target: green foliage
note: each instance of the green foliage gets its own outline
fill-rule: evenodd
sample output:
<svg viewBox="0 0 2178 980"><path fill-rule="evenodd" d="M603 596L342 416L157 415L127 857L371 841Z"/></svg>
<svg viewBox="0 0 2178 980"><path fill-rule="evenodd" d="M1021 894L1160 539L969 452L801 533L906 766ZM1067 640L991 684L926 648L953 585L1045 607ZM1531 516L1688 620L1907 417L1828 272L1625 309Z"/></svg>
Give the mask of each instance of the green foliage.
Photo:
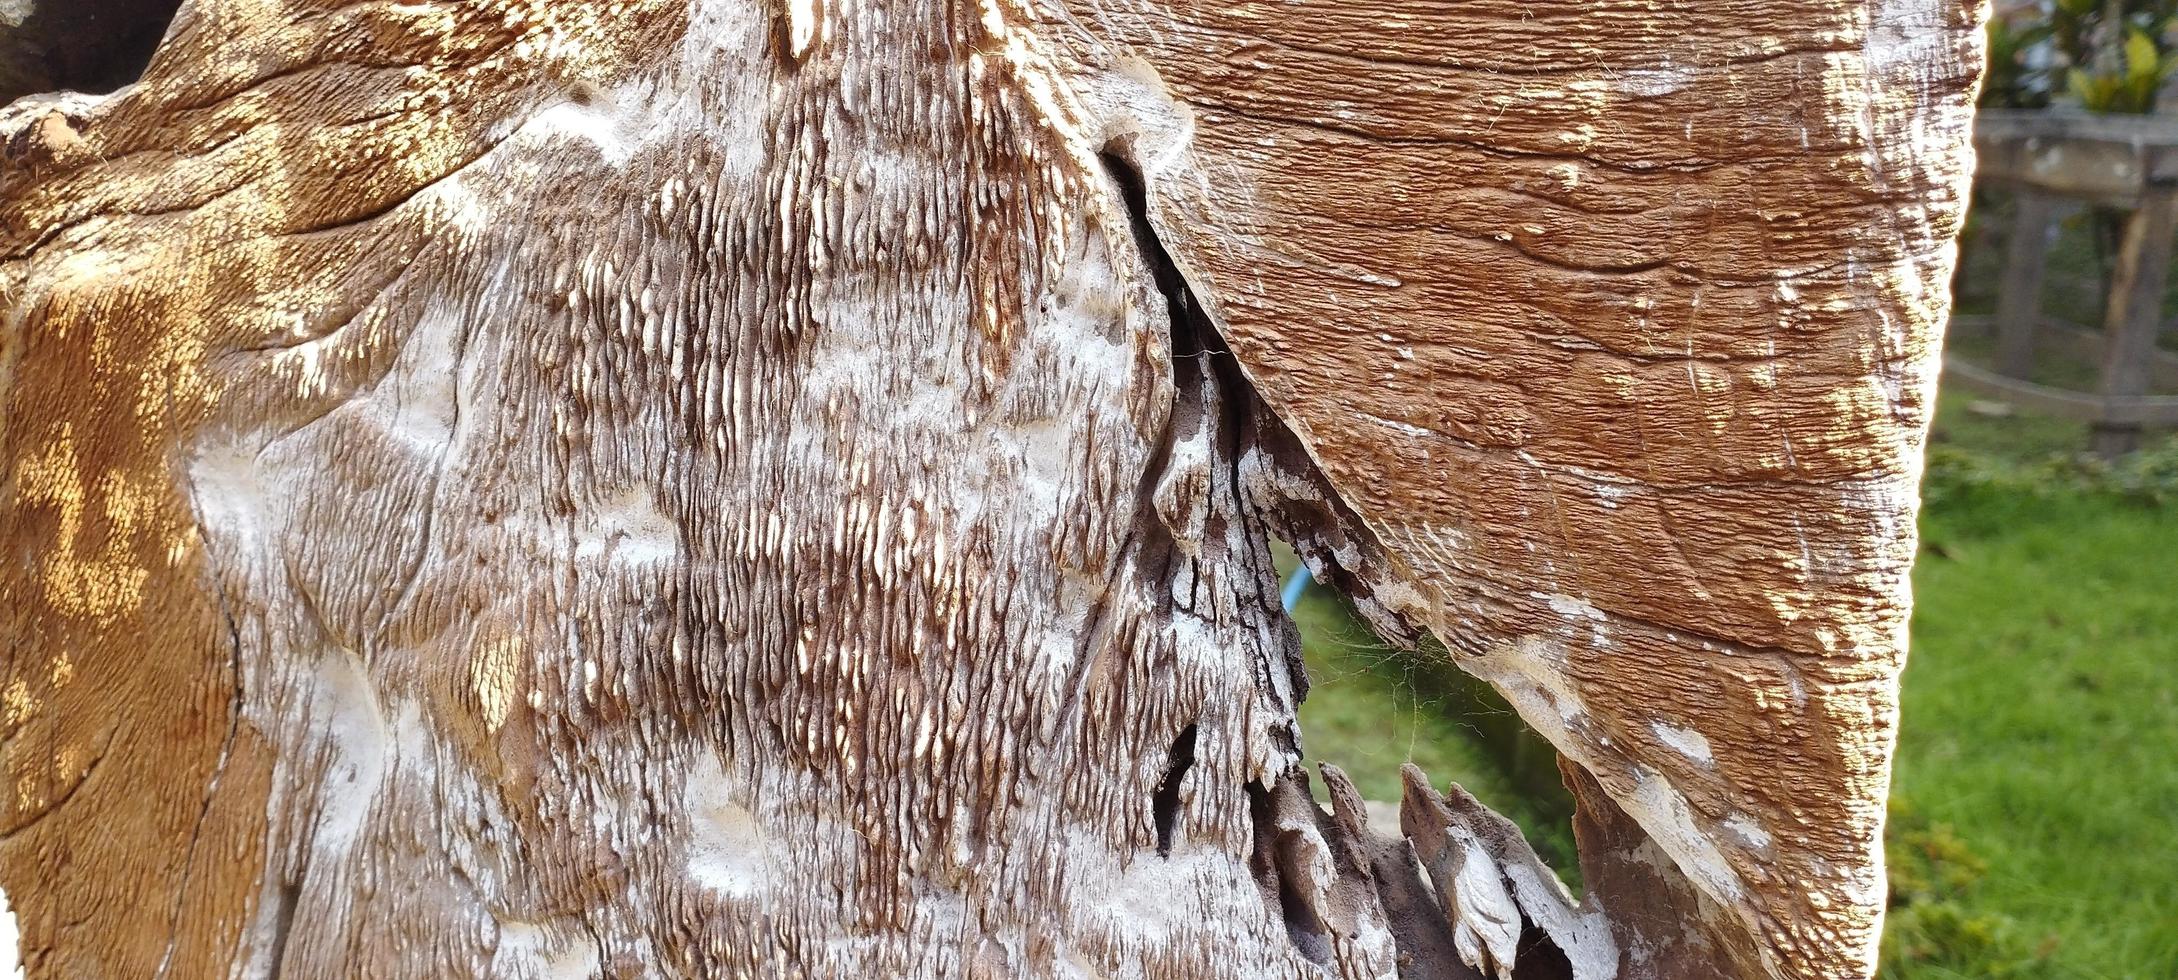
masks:
<svg viewBox="0 0 2178 980"><path fill-rule="evenodd" d="M2083 65L2091 61L2095 48L2095 39L2100 32L2107 6L2104 0L2055 0L2049 15L2052 38L2058 51L2070 65Z"/></svg>
<svg viewBox="0 0 2178 980"><path fill-rule="evenodd" d="M2031 108L2046 105L2055 81L2084 108L2095 112L2152 113L2160 86L2178 66L2166 40L2178 15L2178 0L2054 0L2044 19L2029 22L2001 19L1991 21L1989 37L1990 66L1981 105ZM2030 53L2046 41L2062 62L2043 73L2026 68Z"/></svg>
<svg viewBox="0 0 2178 980"><path fill-rule="evenodd" d="M1892 802L1887 840L1890 905L1881 960L1882 975L1895 976L1907 972L1955 971L1968 976L1997 978L2039 975L2049 951L2032 948L2018 923L2009 916L1980 910L1971 903L1972 893L1988 872L1988 862L1975 853L1950 824L1931 822L1902 797Z"/></svg>
<svg viewBox="0 0 2178 980"><path fill-rule="evenodd" d="M2038 977L2047 975L2047 957L2030 951L2019 935L2016 924L2005 917L1975 912L1959 901L1948 900L1910 905L1890 912L1878 974L1890 978L1909 971L1924 974L1948 971L1957 975L1978 978Z"/></svg>
<svg viewBox="0 0 2178 980"><path fill-rule="evenodd" d="M2178 0L2054 0L2047 19L2051 39L2058 52L2071 66L2089 65L2104 49L2108 41L2122 32L2136 30L2160 36L2178 13ZM2110 21L2114 12L2117 21Z"/></svg>
<svg viewBox="0 0 2178 980"><path fill-rule="evenodd" d="M2114 462L2080 451L2047 451L1996 455L1939 438L1929 444L1922 486L1923 510L1946 515L1944 530L1976 536L2002 533L2023 509L2037 509L2060 497L2097 497L2158 510L2178 509L2178 438L2156 439L2140 451Z"/></svg>
<svg viewBox="0 0 2178 980"><path fill-rule="evenodd" d="M1950 824L1931 822L1902 796L1890 809L1888 869L1892 907L1935 902L1965 894L1987 874L1988 863L1973 852Z"/></svg>
<svg viewBox="0 0 2178 980"><path fill-rule="evenodd" d="M2051 94L2047 73L2029 67L2029 58L2034 49L2051 38L2054 26L2046 22L2021 26L2008 18L1992 18L1986 26L1988 64L1978 105L1991 108L2041 108L2049 105Z"/></svg>
<svg viewBox="0 0 2178 980"><path fill-rule="evenodd" d="M2076 65L2067 75L2068 92L2085 108L2097 112L2143 114L2154 111L2158 91L2164 81L2178 66L2178 59L2160 49L2154 36L2143 30L2130 29L2113 56L2085 65Z"/></svg>

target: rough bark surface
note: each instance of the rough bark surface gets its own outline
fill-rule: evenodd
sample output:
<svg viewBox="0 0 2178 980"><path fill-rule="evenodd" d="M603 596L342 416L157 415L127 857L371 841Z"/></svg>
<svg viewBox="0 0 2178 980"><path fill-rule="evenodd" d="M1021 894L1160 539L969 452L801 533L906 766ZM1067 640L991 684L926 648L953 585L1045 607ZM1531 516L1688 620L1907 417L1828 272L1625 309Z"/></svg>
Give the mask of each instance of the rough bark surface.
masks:
<svg viewBox="0 0 2178 980"><path fill-rule="evenodd" d="M1906 610L1915 478L1960 210L1980 8L1947 0L1709 4L826 0L191 1L137 83L108 96L32 96L0 110L0 732L0 872L35 976L214 976L1861 976L1870 971L1882 903L1880 830ZM1370 834L1350 784L1327 768L1331 812L1309 801L1293 711L1307 688L1268 557L1279 535L1397 640L1434 635L1570 759L1589 895L1569 897L1503 819L1412 774L1400 840Z"/></svg>

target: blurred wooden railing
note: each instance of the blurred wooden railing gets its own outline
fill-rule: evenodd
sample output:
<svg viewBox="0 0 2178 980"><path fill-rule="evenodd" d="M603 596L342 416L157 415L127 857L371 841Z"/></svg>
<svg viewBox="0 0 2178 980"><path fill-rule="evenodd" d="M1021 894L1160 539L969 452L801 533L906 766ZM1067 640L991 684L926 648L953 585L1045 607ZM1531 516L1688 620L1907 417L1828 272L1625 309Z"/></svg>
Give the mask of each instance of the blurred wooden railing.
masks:
<svg viewBox="0 0 2178 980"><path fill-rule="evenodd" d="M2178 221L2178 119L2054 110L1984 110L1978 114L1975 137L1978 185L2011 190L2016 198L1994 320L1997 343L1995 371L1947 357L1945 381L2041 411L2091 422L2095 451L2116 456L2136 448L2143 427L2178 425L2178 397L2151 395L2158 357L2157 339ZM2099 353L2100 377L2097 393L2071 391L2028 382L2038 339L2049 323L2040 306L2058 214L2066 198L2130 211L2108 288ZM1977 326L1970 318L1960 317L1957 328Z"/></svg>

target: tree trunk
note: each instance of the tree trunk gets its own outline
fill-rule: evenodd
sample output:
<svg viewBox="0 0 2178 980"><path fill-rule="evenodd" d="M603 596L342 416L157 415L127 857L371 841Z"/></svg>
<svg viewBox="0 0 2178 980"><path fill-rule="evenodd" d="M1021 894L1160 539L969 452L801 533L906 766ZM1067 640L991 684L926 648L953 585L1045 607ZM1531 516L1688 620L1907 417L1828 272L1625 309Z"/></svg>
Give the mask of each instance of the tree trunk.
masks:
<svg viewBox="0 0 2178 980"><path fill-rule="evenodd" d="M1125 0L567 0L397 4L191 0L137 83L108 96L33 96L0 111L0 591L6 777L0 871L33 976L1844 977L1870 973L1884 897L1880 836L1904 635L1918 465L1964 192L1980 9L1948 0L1742 4ZM1590 893L1573 900L1503 819L1411 770L1400 836L1366 828L1352 786L1326 766L1329 814L1310 800L1294 712L1308 686L1270 564L1280 537L1388 635L1491 681L1564 756Z"/></svg>

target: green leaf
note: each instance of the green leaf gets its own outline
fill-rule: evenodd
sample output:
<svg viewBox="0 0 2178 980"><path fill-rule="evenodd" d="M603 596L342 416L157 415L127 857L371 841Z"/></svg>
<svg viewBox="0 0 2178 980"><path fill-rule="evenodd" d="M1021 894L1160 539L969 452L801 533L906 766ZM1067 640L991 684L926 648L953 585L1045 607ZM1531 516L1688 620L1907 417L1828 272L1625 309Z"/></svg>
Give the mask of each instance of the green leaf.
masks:
<svg viewBox="0 0 2178 980"><path fill-rule="evenodd" d="M2161 73L2161 57L2152 37L2143 31L2132 29L2127 34L2124 50L2127 74L2134 84L2158 79Z"/></svg>

